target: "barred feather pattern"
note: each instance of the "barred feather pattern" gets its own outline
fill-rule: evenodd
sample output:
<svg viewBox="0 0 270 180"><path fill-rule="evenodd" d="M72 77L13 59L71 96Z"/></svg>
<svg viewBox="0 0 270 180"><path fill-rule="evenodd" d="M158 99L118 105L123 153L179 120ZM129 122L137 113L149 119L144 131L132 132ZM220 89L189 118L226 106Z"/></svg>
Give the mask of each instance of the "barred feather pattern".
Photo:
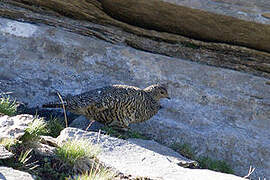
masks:
<svg viewBox="0 0 270 180"><path fill-rule="evenodd" d="M169 98L167 90L168 89L161 85L153 85L143 89L138 88L133 86L121 85L113 85L97 89L92 90L78 95L67 97L69 98L64 99L66 109L74 113L86 116L88 119L97 121L106 125L121 128L127 128L130 123L136 123L145 121L149 119L155 115L160 108L159 100L162 98ZM42 106L44 107L61 108L61 106L54 106L60 103L48 103Z"/></svg>

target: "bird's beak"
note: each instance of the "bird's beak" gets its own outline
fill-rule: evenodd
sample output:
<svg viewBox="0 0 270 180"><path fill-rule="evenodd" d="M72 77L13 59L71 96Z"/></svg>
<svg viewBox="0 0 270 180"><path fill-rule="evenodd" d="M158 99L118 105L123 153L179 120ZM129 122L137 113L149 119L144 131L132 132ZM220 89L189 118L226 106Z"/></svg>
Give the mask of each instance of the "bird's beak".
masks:
<svg viewBox="0 0 270 180"><path fill-rule="evenodd" d="M167 99L171 99L168 95Z"/></svg>

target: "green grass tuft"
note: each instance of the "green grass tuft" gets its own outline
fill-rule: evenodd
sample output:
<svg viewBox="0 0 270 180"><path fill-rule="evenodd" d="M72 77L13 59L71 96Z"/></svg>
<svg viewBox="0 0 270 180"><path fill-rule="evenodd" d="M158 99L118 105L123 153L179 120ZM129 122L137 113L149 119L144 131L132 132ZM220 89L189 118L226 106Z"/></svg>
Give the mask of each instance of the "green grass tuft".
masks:
<svg viewBox="0 0 270 180"><path fill-rule="evenodd" d="M90 159L94 159L100 151L100 150L99 146L93 144L86 140L71 140L73 141L68 141L61 146L56 149L56 154L57 156L61 161L64 166L72 167L73 171L78 172L76 171L82 172L93 165L93 161Z"/></svg>
<svg viewBox="0 0 270 180"><path fill-rule="evenodd" d="M230 166L224 161L220 160L212 160L211 158L207 157L201 157L197 159L197 160L202 168L208 169L220 172L233 174L234 172Z"/></svg>
<svg viewBox="0 0 270 180"><path fill-rule="evenodd" d="M115 177L115 173L110 170L106 168L100 167L99 166L95 168L92 167L90 170L90 171L84 173L72 179L77 180L111 180Z"/></svg>
<svg viewBox="0 0 270 180"><path fill-rule="evenodd" d="M31 158L30 153L31 153L33 149L29 149L29 150L24 151L26 152L21 152L19 158L18 159L19 163L22 163L20 164L25 165L30 158Z"/></svg>
<svg viewBox="0 0 270 180"><path fill-rule="evenodd" d="M193 151L190 145L185 143L186 144L175 143L170 147L174 150L178 152L182 155L190 159L195 159L195 156Z"/></svg>
<svg viewBox="0 0 270 180"><path fill-rule="evenodd" d="M0 98L0 113L10 116L16 115L17 109L16 102L15 100L11 100L9 96L8 97L4 97Z"/></svg>
<svg viewBox="0 0 270 180"><path fill-rule="evenodd" d="M211 158L207 157L196 157L194 152L189 144L185 144L175 143L170 147L174 150L178 152L182 155L190 159L196 160L201 168L208 169L220 172L233 174L234 172L230 166L224 161L218 160L212 160Z"/></svg>
<svg viewBox="0 0 270 180"><path fill-rule="evenodd" d="M43 118L35 118L32 123L30 123L28 127L25 131L25 134L21 137L20 141L21 140L24 142L33 142L38 141L41 135L45 135L48 134L48 130L46 126L47 125Z"/></svg>
<svg viewBox="0 0 270 180"><path fill-rule="evenodd" d="M51 117L51 118L47 123L46 128L47 126L48 131L47 135L51 136L55 138L59 136L61 131L64 129L64 123L62 122L57 118L55 118Z"/></svg>
<svg viewBox="0 0 270 180"><path fill-rule="evenodd" d="M16 146L19 141L15 139L9 138L4 138L0 139L0 145L3 145L6 149L10 151L12 148L12 147Z"/></svg>

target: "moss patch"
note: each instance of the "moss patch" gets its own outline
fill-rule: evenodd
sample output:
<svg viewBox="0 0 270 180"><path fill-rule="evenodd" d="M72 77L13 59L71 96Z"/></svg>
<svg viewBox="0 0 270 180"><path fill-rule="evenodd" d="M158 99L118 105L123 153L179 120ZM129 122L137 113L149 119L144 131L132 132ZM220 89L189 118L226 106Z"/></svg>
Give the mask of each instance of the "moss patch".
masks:
<svg viewBox="0 0 270 180"><path fill-rule="evenodd" d="M208 157L200 157L196 160L198 161L201 168L208 169L220 172L233 174L234 172L230 166L224 161L220 160L214 160Z"/></svg>
<svg viewBox="0 0 270 180"><path fill-rule="evenodd" d="M182 155L190 159L196 160L199 164L199 167L204 169L208 169L220 172L233 174L234 172L230 166L224 161L220 160L214 160L209 157L196 157L194 151L190 145L189 144L185 144L175 143L170 147L174 150L178 152Z"/></svg>

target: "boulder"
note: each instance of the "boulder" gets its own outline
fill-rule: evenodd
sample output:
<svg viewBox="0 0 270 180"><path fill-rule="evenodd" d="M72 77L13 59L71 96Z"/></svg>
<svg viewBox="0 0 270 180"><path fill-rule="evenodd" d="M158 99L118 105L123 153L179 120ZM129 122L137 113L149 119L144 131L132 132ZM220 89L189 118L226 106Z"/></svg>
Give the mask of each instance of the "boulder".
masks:
<svg viewBox="0 0 270 180"><path fill-rule="evenodd" d="M7 180L34 180L35 178L31 175L28 173L17 170L15 170L12 168L0 166L0 179Z"/></svg>
<svg viewBox="0 0 270 180"><path fill-rule="evenodd" d="M25 131L25 130L31 122L35 119L32 115L22 114L23 115L12 116L14 117L4 116L0 117L0 140L3 138L19 139L20 137L24 135Z"/></svg>
<svg viewBox="0 0 270 180"><path fill-rule="evenodd" d="M98 143L101 147L101 153L97 157L100 161L108 167L115 169L121 173L130 175L133 177L139 176L140 177L147 177L151 179L160 180L166 179L167 180L174 180L178 179L187 180L193 180L197 179L206 180L214 179L225 180L232 180L243 179L234 175L215 172L210 170L195 169L191 169L180 167L178 164L194 163L195 162L183 157L179 154L170 149L151 140L132 139L124 140L100 134L96 132L89 132L74 128L65 128L57 139L60 144L68 140L77 139L86 139L95 144Z"/></svg>
<svg viewBox="0 0 270 180"><path fill-rule="evenodd" d="M250 74L222 68L204 65L182 59L155 54L134 49L121 44L112 44L96 38L83 36L72 32L68 32L63 29L40 24L32 24L0 18L1 25L0 30L0 52L0 91L7 92L12 92L11 96L25 103L30 107L40 106L47 102L58 99L54 92L58 91L64 96L71 94L73 95L110 84L124 84L137 86L143 88L155 83L167 83L169 87L169 93L172 99L161 101L163 108L157 115L147 122L134 125L133 128L165 144L170 145L174 143L189 143L194 150L196 155L208 156L214 159L221 159L227 161L233 168L237 174L242 176L247 174L250 164L257 169L252 174L256 177L269 177L270 159L270 125L269 121L270 113L270 92L269 79L256 76ZM200 57L199 53L193 55Z"/></svg>

